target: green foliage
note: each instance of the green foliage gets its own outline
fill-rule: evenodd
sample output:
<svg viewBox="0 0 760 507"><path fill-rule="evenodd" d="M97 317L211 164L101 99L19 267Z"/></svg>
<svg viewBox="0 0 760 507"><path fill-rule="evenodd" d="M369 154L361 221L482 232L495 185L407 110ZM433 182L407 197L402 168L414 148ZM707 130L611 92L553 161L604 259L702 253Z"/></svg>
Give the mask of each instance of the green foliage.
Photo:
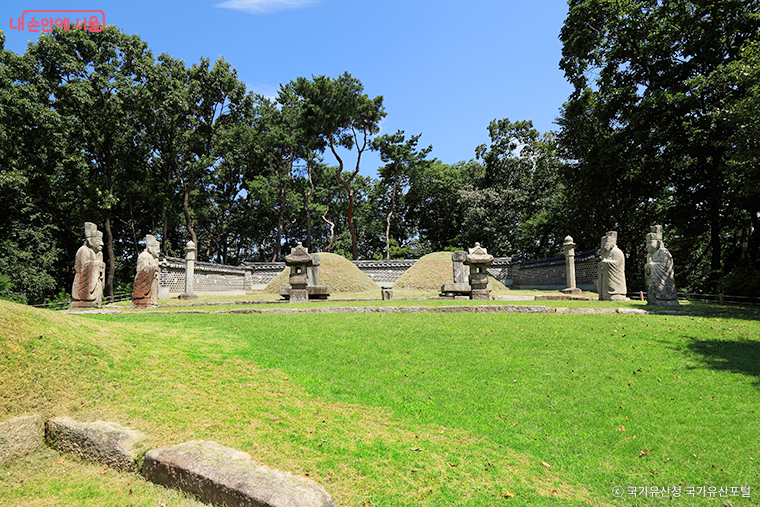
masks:
<svg viewBox="0 0 760 507"><path fill-rule="evenodd" d="M760 34L759 1L695 2L668 1L618 2L588 0L571 2L569 13L561 32L563 55L560 66L575 89L561 112L559 139L563 156L571 162L562 172L569 210L577 222L576 242L590 244L607 230L618 230L623 250L630 253L640 247L642 233L653 223L663 224L673 239L673 258L687 259L695 245L706 239L708 263L685 264L682 275L701 268L702 288L714 289L721 272L728 272L738 257L734 252L741 244L725 238L738 238L743 229L756 237L757 199L748 199L757 189L756 161L746 147L756 143L742 111L754 101L751 81L740 82L744 66L757 67L752 48ZM757 244L757 237L748 239L748 244Z"/></svg>
<svg viewBox="0 0 760 507"><path fill-rule="evenodd" d="M747 265L743 265L735 268L729 273L722 277L718 286L718 290L722 293L731 295L746 296L756 298L760 292L760 270L755 267Z"/></svg>
<svg viewBox="0 0 760 507"><path fill-rule="evenodd" d="M484 172L482 179L472 181L461 189L459 203L464 210L463 235L464 243L469 245L478 242L487 247L490 253L499 256L523 256L529 258L549 257L556 254L565 235L561 218L561 203L562 187L558 180L561 165L553 133L541 135L533 127L531 121L513 122L506 119L492 121L489 127L490 145L481 145L476 150L477 157L483 160Z"/></svg>

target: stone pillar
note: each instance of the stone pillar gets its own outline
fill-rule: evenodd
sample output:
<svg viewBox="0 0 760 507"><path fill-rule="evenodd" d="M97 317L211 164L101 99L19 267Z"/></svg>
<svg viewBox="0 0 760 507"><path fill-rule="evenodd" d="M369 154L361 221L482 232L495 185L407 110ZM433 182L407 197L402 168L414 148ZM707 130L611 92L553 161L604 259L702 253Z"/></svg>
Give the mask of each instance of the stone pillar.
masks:
<svg viewBox="0 0 760 507"><path fill-rule="evenodd" d="M197 299L197 295L193 293L194 271L194 265L197 255L197 248L194 242L190 239L185 248L186 255L185 258L186 262L185 273L185 292L177 297L183 300Z"/></svg>
<svg viewBox="0 0 760 507"><path fill-rule="evenodd" d="M466 259L464 263L470 266L470 273L469 280L471 288L470 299L475 300L489 300L490 296L491 286L488 280L487 266L491 264L493 260L493 256L487 253L486 249L481 247L479 243L475 243L475 248L469 250Z"/></svg>
<svg viewBox="0 0 760 507"><path fill-rule="evenodd" d="M564 240L563 247L565 251L565 264L567 288L563 289L562 292L566 294L579 295L583 292L576 287L575 264L575 260L574 247L576 246L571 236L567 236Z"/></svg>
<svg viewBox="0 0 760 507"><path fill-rule="evenodd" d="M393 293L392 289L388 289L385 288L381 289L381 294L382 300L392 300Z"/></svg>

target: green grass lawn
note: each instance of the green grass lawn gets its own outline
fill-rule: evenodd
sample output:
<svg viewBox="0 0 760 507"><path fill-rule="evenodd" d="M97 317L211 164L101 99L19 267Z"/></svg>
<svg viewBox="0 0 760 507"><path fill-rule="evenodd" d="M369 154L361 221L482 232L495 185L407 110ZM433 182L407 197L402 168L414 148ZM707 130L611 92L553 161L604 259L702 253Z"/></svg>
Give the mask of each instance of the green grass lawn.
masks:
<svg viewBox="0 0 760 507"><path fill-rule="evenodd" d="M0 328L6 341L0 353L0 420L27 412L117 421L151 435L148 447L204 438L244 450L266 464L310 477L321 483L340 505L688 505L757 505L760 498L760 422L755 412L760 406L760 322L756 311L694 305L690 309L706 315L382 314L197 315L193 314L66 316L0 303ZM112 471L101 476L66 457L75 486L50 485L58 460L43 455L0 467L0 505L81 505L72 490L104 491L92 505L195 505L191 499L158 497L167 493L134 477L117 482ZM751 488L751 497L698 498L688 495L687 487ZM628 487L683 487L680 500L627 495ZM119 497L126 480L141 484L128 499ZM536 304L570 306L583 303L541 301ZM621 499L612 495L615 485L625 489ZM21 477L29 477L33 485L19 485Z"/></svg>

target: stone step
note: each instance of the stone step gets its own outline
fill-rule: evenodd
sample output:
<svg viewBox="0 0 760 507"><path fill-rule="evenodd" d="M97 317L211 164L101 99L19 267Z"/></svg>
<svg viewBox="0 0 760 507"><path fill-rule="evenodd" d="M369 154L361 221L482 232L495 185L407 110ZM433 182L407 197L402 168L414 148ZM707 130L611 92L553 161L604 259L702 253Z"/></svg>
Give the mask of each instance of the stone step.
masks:
<svg viewBox="0 0 760 507"><path fill-rule="evenodd" d="M123 471L136 471L136 462L144 435L138 432L115 423L99 421L94 422L80 423L66 417L62 417L46 421L45 437L49 446L59 451L74 454L82 458L102 463L116 470Z"/></svg>
<svg viewBox="0 0 760 507"><path fill-rule="evenodd" d="M144 457L142 475L152 482L174 488L200 497L204 502L232 507L336 507L335 502L322 486L309 479L269 468L255 463L249 454L208 441L192 441L183 444L150 450Z"/></svg>

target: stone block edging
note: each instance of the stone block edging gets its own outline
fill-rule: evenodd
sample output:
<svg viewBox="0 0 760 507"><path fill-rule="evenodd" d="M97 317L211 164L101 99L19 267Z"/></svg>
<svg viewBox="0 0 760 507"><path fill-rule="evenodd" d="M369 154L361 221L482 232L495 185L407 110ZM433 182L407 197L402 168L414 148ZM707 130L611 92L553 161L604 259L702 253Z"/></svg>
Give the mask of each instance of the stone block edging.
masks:
<svg viewBox="0 0 760 507"><path fill-rule="evenodd" d="M43 446L43 440L44 434L42 417L38 415L29 415L31 416L16 417L0 424L0 465L17 458L33 453Z"/></svg>
<svg viewBox="0 0 760 507"><path fill-rule="evenodd" d="M77 422L68 417L55 418L43 423L40 415L13 418L0 424L0 464L35 452L43 446L44 440L52 448L61 452L73 454L90 461L101 463L117 471L141 473L145 479L159 485L171 487L198 496L203 502L234 507L336 507L336 503L321 485L310 479L260 465L247 453L211 442L193 441L174 446L149 450L143 457L142 466L138 466L141 445L145 435L116 423L99 421L86 423Z"/></svg>
<svg viewBox="0 0 760 507"><path fill-rule="evenodd" d="M688 314L683 312L653 311L631 308L599 307L549 307L541 305L498 305L404 306L361 306L339 307L285 308L237 308L226 310L209 311L199 310L179 310L174 312L160 311L143 312L142 315L164 315L169 313L186 314L321 314L348 313L546 313L569 314L628 314L647 315L670 314ZM75 314L90 314L107 313L102 311L66 311L62 313ZM116 314L121 313L118 309L106 312Z"/></svg>
<svg viewBox="0 0 760 507"><path fill-rule="evenodd" d="M114 423L100 421L87 423L79 423L70 418L63 417L49 420L45 425L45 439L50 447L63 452L74 454L82 458L102 463L116 470L123 471L137 471L136 461L139 456L141 444L145 438L143 434Z"/></svg>
<svg viewBox="0 0 760 507"><path fill-rule="evenodd" d="M261 507L335 507L336 503L321 485L307 478L280 471L255 463L249 454L208 441L193 441L175 446L153 449L145 455L141 474L149 481L197 495L205 502L232 507L254 506Z"/></svg>

